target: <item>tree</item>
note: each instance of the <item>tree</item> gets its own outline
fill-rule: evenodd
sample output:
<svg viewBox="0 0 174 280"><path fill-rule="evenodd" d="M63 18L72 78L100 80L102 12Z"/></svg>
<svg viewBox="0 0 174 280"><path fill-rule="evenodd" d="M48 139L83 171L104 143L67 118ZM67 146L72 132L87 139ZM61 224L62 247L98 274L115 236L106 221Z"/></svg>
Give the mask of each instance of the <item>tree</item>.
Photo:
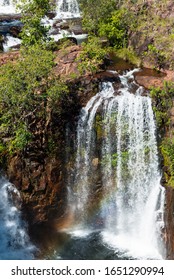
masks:
<svg viewBox="0 0 174 280"><path fill-rule="evenodd" d="M82 15L82 19L84 27L87 31L88 32L93 34L98 35L98 31L99 25L102 20L102 22L104 21L110 17L112 12L116 9L116 1L114 0L81 0L79 1L83 16Z"/></svg>
<svg viewBox="0 0 174 280"><path fill-rule="evenodd" d="M54 64L54 56L52 52L41 48L40 45L35 45L21 51L20 57L17 61L9 63L1 67L0 78L0 153L12 153L25 148L27 144L32 138L32 134L30 128L31 118L34 118L34 122L41 121L42 124L46 123L47 115L47 110L52 111L55 107L57 109L59 100L67 93L67 86L58 78L52 73L52 71ZM43 124L43 135L45 127Z"/></svg>
<svg viewBox="0 0 174 280"><path fill-rule="evenodd" d="M26 0L19 0L21 1L17 1L17 7L20 9L22 16L21 22L22 21L24 25L21 33L22 43L24 46L28 46L33 45L40 42L42 44L48 41L48 34L49 28L44 26L41 22L41 21L44 17L51 9L51 5L49 0L34 0L30 1Z"/></svg>
<svg viewBox="0 0 174 280"><path fill-rule="evenodd" d="M124 21L125 15L125 10L121 9L120 10L116 10L112 12L110 17L100 22L99 26L99 30L98 32L100 36L105 36L109 41L111 46L117 49L121 48L126 46L127 36L126 25Z"/></svg>

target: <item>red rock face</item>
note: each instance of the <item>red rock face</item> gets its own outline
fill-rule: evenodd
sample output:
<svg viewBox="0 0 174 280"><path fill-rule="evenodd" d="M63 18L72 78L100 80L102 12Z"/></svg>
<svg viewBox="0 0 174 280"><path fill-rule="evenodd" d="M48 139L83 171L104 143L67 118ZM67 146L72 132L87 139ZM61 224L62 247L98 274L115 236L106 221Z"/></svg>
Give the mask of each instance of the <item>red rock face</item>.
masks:
<svg viewBox="0 0 174 280"><path fill-rule="evenodd" d="M17 51L13 51L15 52L11 52L7 54L6 53L0 54L0 66L2 66L2 65L7 63L8 62L15 61L19 56L19 52Z"/></svg>
<svg viewBox="0 0 174 280"><path fill-rule="evenodd" d="M166 258L170 260L173 260L174 258L174 189L169 187L167 187L166 190L166 201L165 212L165 216L166 232L164 238L165 236L166 248L167 254Z"/></svg>
<svg viewBox="0 0 174 280"><path fill-rule="evenodd" d="M9 161L7 173L10 181L20 190L23 200L23 208L28 220L30 224L43 223L48 223L53 220L53 218L59 217L63 214L65 206L63 202L66 194L65 188L63 180L64 178L63 173L64 167L63 169L62 163L63 159L60 157L63 155L49 157L43 154L43 158L40 158L40 151L35 153L35 158L31 156L23 154L12 157Z"/></svg>
<svg viewBox="0 0 174 280"><path fill-rule="evenodd" d="M147 68L143 68L143 70L135 74L135 78L137 83L140 85L144 86L145 88L149 89L152 87L158 87L162 88L164 83L164 81L170 82L174 82L174 71L167 70L159 71L152 70L149 65L145 65L147 66Z"/></svg>
<svg viewBox="0 0 174 280"><path fill-rule="evenodd" d="M80 110L86 103L98 90L98 85L101 78L100 76L93 79L89 77L82 78L74 83L69 82L70 92L68 95L68 99L64 105L64 109L60 114L50 112L49 111L45 120L37 118L34 113L29 114L28 124L30 131L32 134L32 140L28 145L23 152L16 154L8 159L7 168L7 175L10 181L20 190L23 200L23 209L30 226L32 227L37 224L48 224L54 227L61 226L64 221L63 216L64 218L66 207L66 197L67 193L66 184L66 163L66 124L69 123L72 129L69 137L73 140L75 136L76 124L77 119ZM73 152L70 148L70 153L74 153Z"/></svg>

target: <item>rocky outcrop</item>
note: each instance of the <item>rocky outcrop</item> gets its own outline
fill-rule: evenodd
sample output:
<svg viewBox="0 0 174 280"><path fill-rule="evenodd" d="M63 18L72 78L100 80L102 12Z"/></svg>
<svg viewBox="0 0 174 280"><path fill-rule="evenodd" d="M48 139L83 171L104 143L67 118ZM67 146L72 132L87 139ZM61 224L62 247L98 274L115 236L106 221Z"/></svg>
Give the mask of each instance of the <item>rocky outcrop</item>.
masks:
<svg viewBox="0 0 174 280"><path fill-rule="evenodd" d="M11 62L16 60L19 56L19 52L18 51L14 51L7 54L5 53L1 53L0 56L0 66L1 66L7 63L7 62Z"/></svg>
<svg viewBox="0 0 174 280"><path fill-rule="evenodd" d="M143 68L142 71L135 73L135 79L138 84L143 86L148 89L152 88L153 87L158 87L162 88L164 84L165 80L167 82L174 82L174 71L167 70L159 71L152 69L149 66L151 65L147 65L147 68Z"/></svg>
<svg viewBox="0 0 174 280"><path fill-rule="evenodd" d="M24 212L31 227L38 224L42 225L48 223L52 226L59 224L59 221L63 219L65 212L67 190L66 186L67 180L66 166L67 162L67 128L69 128L69 134L68 138L70 143L69 152L72 156L74 152L73 148L76 131L76 125L79 113L81 109L93 95L97 93L99 89L99 85L102 80L111 80L119 83L117 75L107 72L102 72L92 76L86 74L85 76L79 76L76 59L79 55L81 48L78 46L72 46L67 48L69 49L56 54L54 73L67 79L67 84L70 92L60 102L59 106L60 110L53 112L48 106L45 116L39 116L40 108L46 104L40 104L41 107L28 114L27 121L29 129L32 134L32 140L22 152L15 154L8 159L7 168L6 172L10 181L20 190L23 200L23 206ZM73 76L77 73L76 77Z"/></svg>
<svg viewBox="0 0 174 280"><path fill-rule="evenodd" d="M166 190L166 196L165 215L165 219L166 231L165 236L166 250L167 254L166 257L167 259L172 260L174 259L174 189L170 187L167 187Z"/></svg>
<svg viewBox="0 0 174 280"><path fill-rule="evenodd" d="M73 138L75 133L75 125L79 111L83 103L96 93L98 86L95 80L93 84L85 80L69 85L71 91L62 111L57 113L48 112L47 118L44 120L37 118L34 113L31 113L29 126L32 133L32 142L28 144L28 145L24 151L9 158L7 166L7 174L9 179L21 192L23 199L23 206L24 212L30 225L38 224L49 223L53 226L59 218L63 216L65 212L66 192L66 180L66 128L68 124L73 127L70 138Z"/></svg>
<svg viewBox="0 0 174 280"><path fill-rule="evenodd" d="M173 59L173 36L171 31L173 27L174 1L170 0L165 1L161 0L157 1L153 0L146 0L144 1L136 1L136 4L131 1L126 1L125 6L130 12L133 16L135 25L137 24L136 29L134 25L129 27L129 34L128 45L133 47L138 56L141 57L143 64L147 63L154 67L158 69L163 69L174 70ZM130 26L133 22L131 19Z"/></svg>

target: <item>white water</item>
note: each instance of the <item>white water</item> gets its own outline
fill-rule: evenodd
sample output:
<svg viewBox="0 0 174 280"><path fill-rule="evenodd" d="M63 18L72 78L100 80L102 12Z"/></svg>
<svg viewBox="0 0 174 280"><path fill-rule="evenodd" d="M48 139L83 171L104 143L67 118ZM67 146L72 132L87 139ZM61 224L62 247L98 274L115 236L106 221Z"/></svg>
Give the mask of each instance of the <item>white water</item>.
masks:
<svg viewBox="0 0 174 280"><path fill-rule="evenodd" d="M69 18L80 17L80 12L77 0L57 0L56 9L56 14L57 12L56 18L61 18L61 19L65 18ZM20 11L17 11L14 3L13 0L0 0L0 14L15 14Z"/></svg>
<svg viewBox="0 0 174 280"><path fill-rule="evenodd" d="M50 27L50 37L57 41L65 37L72 37L76 38L78 44L79 44L87 38L87 34L84 34L76 35L72 32L70 32L66 30L62 30L58 28L56 28L60 30L59 31L57 35L52 35L52 32L56 29L54 29L53 25L57 19L61 19L64 20L67 18L73 18L80 17L80 13L78 3L76 0L59 0L58 2L57 0L56 12L56 16L54 19L50 19L46 17L42 20L42 24L45 26ZM12 0L0 0L0 14L14 14L17 12L14 5ZM21 40L13 37L9 35L7 36L6 37L6 43L3 44L4 53L5 52L9 51L10 48L15 46L16 45L21 43Z"/></svg>
<svg viewBox="0 0 174 280"><path fill-rule="evenodd" d="M8 52L12 46L13 48L17 45L20 45L21 44L21 40L18 38L14 38L13 36L7 35L6 37L6 41L3 45L3 48L4 52Z"/></svg>
<svg viewBox="0 0 174 280"><path fill-rule="evenodd" d="M56 13L57 12L56 18L73 18L73 17L77 18L81 16L80 13L79 7L78 5L78 1L76 0L58 0L57 3Z"/></svg>
<svg viewBox="0 0 174 280"><path fill-rule="evenodd" d="M162 254L161 227L163 227L163 217L164 193L163 189L160 185L161 178L158 166L158 158L157 145L155 133L155 124L150 97L140 95L143 93L143 88L138 87L133 80L133 73L139 70L134 70L120 77L122 85L118 95L114 95L114 89L111 83L104 83L101 91L90 100L82 110L79 118L77 130L77 143L76 174L73 191L69 193L69 206L74 213L74 218L76 221L76 231L88 228L92 228L96 230L98 222L102 220L102 231L103 241L120 252L126 257L143 258L162 259ZM102 138L100 151L98 150L95 126L97 113L100 115L101 137ZM96 184L97 182L96 175L98 171L101 179L102 196L99 203L96 199L90 204L96 195ZM98 170L94 167L96 160L100 163ZM97 203L97 210L90 210Z"/></svg>
<svg viewBox="0 0 174 280"><path fill-rule="evenodd" d="M19 193L14 186L4 179L2 177L0 180L0 241L1 239L0 246L0 259L7 259L5 260L12 259L32 259L35 248L31 244L26 230L26 226L22 219L20 211L18 208L20 205L21 201Z"/></svg>
<svg viewBox="0 0 174 280"><path fill-rule="evenodd" d="M14 5L12 0L0 0L0 14L16 14L16 10L15 5Z"/></svg>

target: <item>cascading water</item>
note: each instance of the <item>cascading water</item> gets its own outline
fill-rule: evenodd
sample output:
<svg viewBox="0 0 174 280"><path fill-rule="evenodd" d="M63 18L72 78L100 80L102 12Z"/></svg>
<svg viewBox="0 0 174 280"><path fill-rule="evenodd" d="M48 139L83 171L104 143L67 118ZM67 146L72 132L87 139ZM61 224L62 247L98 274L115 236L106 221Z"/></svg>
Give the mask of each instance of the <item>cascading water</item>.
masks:
<svg viewBox="0 0 174 280"><path fill-rule="evenodd" d="M14 5L12 0L0 0L0 14L15 14L16 12L16 10L15 5Z"/></svg>
<svg viewBox="0 0 174 280"><path fill-rule="evenodd" d="M76 172L73 189L69 194L68 203L73 213L76 224L75 229L76 231L84 229L97 230L101 231L103 242L118 251L120 255L129 258L146 258L158 259L162 258L162 249L161 227L163 227L163 221L162 216L164 201L164 191L160 184L160 174L158 166L158 157L157 144L155 134L155 125L151 102L151 99L147 96L142 96L143 88L136 85L133 79L133 73L139 70L133 70L120 77L121 83L121 88L116 96L112 83L108 82L103 84L101 92L93 97L82 110L79 118L77 130L77 143Z"/></svg>
<svg viewBox="0 0 174 280"><path fill-rule="evenodd" d="M78 1L76 0L58 0L57 5L57 10L56 8L57 14L56 18L69 18L78 17L76 18L80 17L80 12L78 4Z"/></svg>
<svg viewBox="0 0 174 280"><path fill-rule="evenodd" d="M78 2L77 0L57 0L56 10L57 14L57 17L62 18L67 18L80 17L80 12ZM17 11L14 3L13 0L0 0L0 14L15 14Z"/></svg>
<svg viewBox="0 0 174 280"><path fill-rule="evenodd" d="M26 224L22 221L21 214L17 206L19 206L21 202L19 193L14 186L4 179L2 177L0 180L0 238L1 242L0 247L0 259L33 259L33 254L35 250L34 246L30 242L29 238L26 231Z"/></svg>

